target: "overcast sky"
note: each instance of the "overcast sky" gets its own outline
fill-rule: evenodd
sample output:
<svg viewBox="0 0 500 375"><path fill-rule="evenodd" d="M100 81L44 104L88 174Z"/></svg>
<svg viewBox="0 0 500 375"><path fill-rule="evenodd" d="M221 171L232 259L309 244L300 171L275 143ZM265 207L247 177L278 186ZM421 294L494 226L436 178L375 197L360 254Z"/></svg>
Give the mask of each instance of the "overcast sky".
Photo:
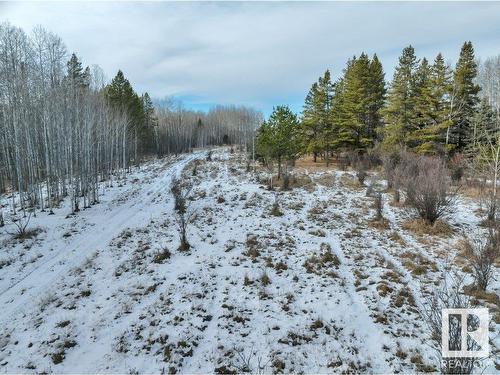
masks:
<svg viewBox="0 0 500 375"><path fill-rule="evenodd" d="M472 40L478 57L484 57L500 54L500 3L484 2L405 3L401 2L233 2L205 3L189 2L88 2L0 3L0 21L7 20L29 32L37 23L60 35L71 52L76 51L85 64L99 64L110 79L121 68L139 93L147 90L153 97L176 96L183 99L187 107L204 108L214 103L251 105L268 113L274 104L289 104L298 112L311 83L328 67L335 77L341 72L347 59L364 51L371 55L376 52L384 65L389 80L401 49L411 43L418 55L432 59L440 50L449 62L455 62L464 40Z"/></svg>

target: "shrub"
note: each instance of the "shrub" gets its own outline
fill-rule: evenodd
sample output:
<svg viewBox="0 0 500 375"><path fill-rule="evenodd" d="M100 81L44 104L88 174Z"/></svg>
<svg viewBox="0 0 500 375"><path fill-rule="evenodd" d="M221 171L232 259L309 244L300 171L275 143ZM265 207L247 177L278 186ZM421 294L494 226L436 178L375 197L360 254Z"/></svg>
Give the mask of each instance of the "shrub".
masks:
<svg viewBox="0 0 500 375"><path fill-rule="evenodd" d="M396 169L400 163L401 157L401 151L395 151L391 153L383 156L382 161L384 174L385 180L386 178L388 189L392 189L394 185L396 174Z"/></svg>
<svg viewBox="0 0 500 375"><path fill-rule="evenodd" d="M179 251L185 251L189 250L191 246L188 241L187 236L187 228L194 215L193 211L189 209L189 204L187 198L192 187L192 185L188 183L183 183L178 179L175 178L172 180L171 191L174 197L174 205L176 216L176 220L179 231L180 242Z"/></svg>
<svg viewBox="0 0 500 375"><path fill-rule="evenodd" d="M451 175L451 178L454 183L459 183L461 180L464 174L465 170L465 162L463 157L461 154L457 153L451 159L449 163L449 167Z"/></svg>
<svg viewBox="0 0 500 375"><path fill-rule="evenodd" d="M289 190L290 186L290 177L288 173L287 173L283 175L282 186L282 190Z"/></svg>
<svg viewBox="0 0 500 375"><path fill-rule="evenodd" d="M339 167L342 171L345 171L350 164L350 161L349 154L348 154L344 152L339 155L337 160Z"/></svg>
<svg viewBox="0 0 500 375"><path fill-rule="evenodd" d="M270 214L274 216L283 216L283 213L280 208L278 197L279 196L275 195L275 199L271 210Z"/></svg>
<svg viewBox="0 0 500 375"><path fill-rule="evenodd" d="M442 311L446 308L470 308L472 304L471 299L462 293L463 285L463 277L458 277L454 275L443 274L442 278L443 284L439 287L432 290L430 296L426 297L426 302L419 307L421 318L431 331L430 340L431 347L435 350L440 359L442 354L441 339L442 341ZM454 360L458 360L464 367L457 367L452 364L457 363L448 358L448 361L438 361L442 373L454 373L469 374L473 372L474 367L472 361L467 361L468 358L456 358L455 356ZM459 347L462 339L461 326L454 318L450 323L449 328L449 339L450 347ZM475 325L474 319L472 317L470 324Z"/></svg>
<svg viewBox="0 0 500 375"><path fill-rule="evenodd" d="M170 251L166 248L164 248L164 249L155 253L153 258L153 262L156 263L160 264L171 257L171 255Z"/></svg>
<svg viewBox="0 0 500 375"><path fill-rule="evenodd" d="M411 158L405 158L404 162L400 163L398 167L398 181L406 197L406 201L407 205L415 210L421 218L432 224L438 219L451 212L455 202L456 194L449 191L450 183L450 179L448 171L444 162L437 158L422 156L414 156Z"/></svg>
<svg viewBox="0 0 500 375"><path fill-rule="evenodd" d="M490 228L486 239L484 239L482 235L475 238L465 238L463 242L464 253L469 262L469 266L472 268L474 281L476 288L483 292L486 291L488 285L493 278L495 269L495 263L500 257L500 231L496 228Z"/></svg>
<svg viewBox="0 0 500 375"><path fill-rule="evenodd" d="M369 168L369 163L368 159L364 156L360 156L356 155L353 159L352 163L356 172L356 176L360 185L364 185L364 182L367 176L367 171Z"/></svg>
<svg viewBox="0 0 500 375"><path fill-rule="evenodd" d="M486 202L486 207L487 221L493 224L496 220L497 206L498 204L497 199L492 193L488 195Z"/></svg>
<svg viewBox="0 0 500 375"><path fill-rule="evenodd" d="M374 207L375 205L376 213L376 220L378 221L383 220L383 203L382 194L380 193L378 193L375 198Z"/></svg>
<svg viewBox="0 0 500 375"><path fill-rule="evenodd" d="M261 282L263 286L267 286L267 285L271 284L271 281L266 271L264 271L261 276L260 279Z"/></svg>

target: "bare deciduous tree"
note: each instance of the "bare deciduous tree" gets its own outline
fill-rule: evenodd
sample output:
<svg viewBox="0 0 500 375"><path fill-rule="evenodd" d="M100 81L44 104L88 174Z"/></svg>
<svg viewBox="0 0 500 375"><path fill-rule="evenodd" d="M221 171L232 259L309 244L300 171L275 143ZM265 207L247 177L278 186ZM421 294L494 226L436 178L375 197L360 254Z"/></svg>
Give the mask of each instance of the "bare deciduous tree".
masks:
<svg viewBox="0 0 500 375"><path fill-rule="evenodd" d="M195 212L191 210L188 197L193 186L187 181L174 178L171 185L171 189L174 199L174 207L176 215L176 220L179 232L180 242L179 251L188 251L191 247L187 237L187 229L189 224L194 216Z"/></svg>

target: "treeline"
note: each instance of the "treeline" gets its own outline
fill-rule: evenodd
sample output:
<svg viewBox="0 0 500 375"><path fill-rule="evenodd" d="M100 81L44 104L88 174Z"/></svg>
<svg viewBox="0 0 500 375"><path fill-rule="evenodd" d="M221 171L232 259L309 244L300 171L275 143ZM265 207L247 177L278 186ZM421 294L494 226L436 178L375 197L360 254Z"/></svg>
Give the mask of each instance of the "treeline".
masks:
<svg viewBox="0 0 500 375"><path fill-rule="evenodd" d="M158 156L172 153L176 154L187 151L193 148L214 145L225 145L230 144L249 145L255 135L255 130L263 120L262 112L243 106L226 106L218 105L205 112L184 109L181 102L170 100L157 105L155 136Z"/></svg>
<svg viewBox="0 0 500 375"><path fill-rule="evenodd" d="M459 58L454 68L446 64L443 56L438 54L431 64L426 58L418 59L412 46L404 47L391 82L387 85L382 65L377 56L370 57L364 53L349 59L339 79L333 81L328 70L313 84L306 97L299 126L295 129L301 153L313 155L314 161L319 156L328 162L331 157L347 151L361 153L374 147L383 151L402 148L426 155L449 156L458 152L465 152L491 138L500 128L499 114L500 58L489 58L482 64L475 59L472 43L467 41L462 47ZM266 122L259 132L266 133Z"/></svg>
<svg viewBox="0 0 500 375"><path fill-rule="evenodd" d="M146 155L161 155L186 151L194 147L242 141L249 138L260 120L260 114L250 109L231 107L218 107L207 113L165 108L156 110L148 94L138 95L120 70L109 84L99 66L85 67L75 53L69 56L62 40L56 35L38 27L29 35L19 28L8 23L0 24L0 193L11 192L11 207L14 214L19 208L24 212L29 207L52 210L64 197L70 196L72 212L99 202L99 184L119 176ZM0 201L0 225L4 222Z"/></svg>

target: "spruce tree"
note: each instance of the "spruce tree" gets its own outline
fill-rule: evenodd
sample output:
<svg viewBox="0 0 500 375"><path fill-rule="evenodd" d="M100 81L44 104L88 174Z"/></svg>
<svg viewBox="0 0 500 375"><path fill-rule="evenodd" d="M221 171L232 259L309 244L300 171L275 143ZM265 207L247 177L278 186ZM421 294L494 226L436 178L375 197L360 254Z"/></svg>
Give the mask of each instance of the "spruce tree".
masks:
<svg viewBox="0 0 500 375"><path fill-rule="evenodd" d="M415 107L416 88L415 81L416 70L419 63L412 46L407 46L403 51L399 59L399 63L395 70L392 82L389 90L387 106L385 110L385 119L386 125L384 131L384 146L389 147L406 145L408 140L408 136L415 128L415 120L416 116Z"/></svg>
<svg viewBox="0 0 500 375"><path fill-rule="evenodd" d="M378 139L378 133L383 123L382 118L381 111L384 106L385 102L386 89L385 84L385 76L382 65L375 53L369 65L369 75L370 95L366 128L367 139L370 139L372 146Z"/></svg>
<svg viewBox="0 0 500 375"><path fill-rule="evenodd" d="M306 97L302 115L302 131L304 142L304 152L313 154L314 162L316 162L319 154L331 147L331 141L328 137L331 129L330 112L332 97L333 86L331 82L330 72L327 70L322 77L318 78L318 82L314 83Z"/></svg>
<svg viewBox="0 0 500 375"><path fill-rule="evenodd" d="M90 71L89 66L84 70L82 64L74 52L70 58L70 59L67 63L67 73L65 79L66 82L76 88L88 88L90 84Z"/></svg>
<svg viewBox="0 0 500 375"><path fill-rule="evenodd" d="M488 139L492 139L497 138L494 133L498 133L500 130L498 127L496 114L494 110L489 103L487 98L483 98L478 108L471 121L472 125L472 135L470 145L474 150L478 144L486 144Z"/></svg>
<svg viewBox="0 0 500 375"><path fill-rule="evenodd" d="M478 94L481 88L474 82L478 72L474 54L473 44L469 41L463 44L454 74L454 83L453 92L456 109L456 114L452 133L451 142L455 145L457 150L460 151L470 142L473 135L472 119L479 100Z"/></svg>
<svg viewBox="0 0 500 375"><path fill-rule="evenodd" d="M357 149L365 147L369 142L366 136L365 125L368 119L368 110L370 102L369 87L369 60L364 52L359 58L354 57L348 62L344 73L342 99L341 120L337 127L343 135L342 140L344 147L355 148Z"/></svg>
<svg viewBox="0 0 500 375"><path fill-rule="evenodd" d="M139 162L138 158L140 153L144 150L144 145L148 144L149 139L151 136L150 129L146 129L144 125L146 120L143 99L137 95L133 89L128 79L126 79L122 71L120 69L117 74L113 79L110 84L105 87L105 93L110 104L119 110L127 113L129 120L129 129L134 133L134 158L136 163Z"/></svg>
<svg viewBox="0 0 500 375"><path fill-rule="evenodd" d="M256 149L258 154L263 157L266 164L272 163L274 160L278 165L278 178L281 178L282 166L285 165L285 175L287 174L289 165L294 163L300 152L300 125L296 115L286 106L276 106L273 110L268 120L262 123L258 130L256 140Z"/></svg>
<svg viewBox="0 0 500 375"><path fill-rule="evenodd" d="M450 151L443 148L447 130L451 123L450 118L450 107L451 79L451 71L445 64L443 56L439 53L436 57L432 66L430 66L430 76L429 78L430 90L424 90L427 94L427 101L420 100L420 109L422 110L422 104L424 104L427 115L423 117L429 120L419 132L419 145L416 151L425 154L438 154ZM424 102L427 102L427 106L425 106Z"/></svg>
<svg viewBox="0 0 500 375"><path fill-rule="evenodd" d="M414 126L408 134L406 145L422 153L427 153L429 144L427 143L426 134L436 122L434 107L435 107L432 83L431 68L426 58L423 58L415 73L415 90L414 107L415 113Z"/></svg>

